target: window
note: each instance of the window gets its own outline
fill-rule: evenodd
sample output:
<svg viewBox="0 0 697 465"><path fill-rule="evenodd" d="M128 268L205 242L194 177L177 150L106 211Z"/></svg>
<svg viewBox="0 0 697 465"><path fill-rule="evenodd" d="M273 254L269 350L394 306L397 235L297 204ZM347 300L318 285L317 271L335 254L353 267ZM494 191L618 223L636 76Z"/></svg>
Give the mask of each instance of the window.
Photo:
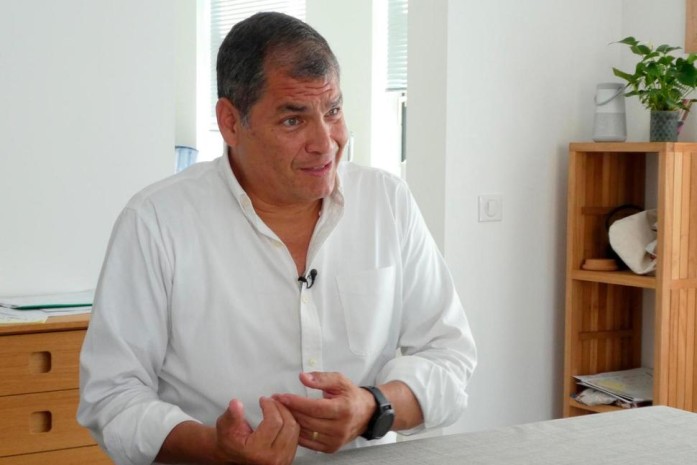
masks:
<svg viewBox="0 0 697 465"><path fill-rule="evenodd" d="M387 90L392 91L406 91L407 87L407 28L408 0L388 0L388 26L387 49Z"/></svg>
<svg viewBox="0 0 697 465"><path fill-rule="evenodd" d="M216 61L218 49L227 34L236 23L258 12L265 11L277 11L305 20L305 0L200 0L199 42L198 46L199 62L198 83L198 98L199 106L197 122L197 141L200 151L199 160L210 160L220 155L222 144L218 130L215 113L215 107L217 100Z"/></svg>

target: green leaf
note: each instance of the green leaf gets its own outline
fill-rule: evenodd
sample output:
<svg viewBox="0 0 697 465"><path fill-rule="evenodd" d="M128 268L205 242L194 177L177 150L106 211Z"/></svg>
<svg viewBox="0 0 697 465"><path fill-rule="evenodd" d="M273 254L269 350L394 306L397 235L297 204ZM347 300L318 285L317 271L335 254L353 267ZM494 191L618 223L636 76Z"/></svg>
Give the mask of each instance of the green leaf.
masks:
<svg viewBox="0 0 697 465"><path fill-rule="evenodd" d="M636 45L639 43L634 37L629 36L617 42L619 43L626 44L631 46Z"/></svg>
<svg viewBox="0 0 697 465"><path fill-rule="evenodd" d="M664 44L659 46L656 49L657 52L664 53L668 53L672 51L681 49L681 47L671 46Z"/></svg>
<svg viewBox="0 0 697 465"><path fill-rule="evenodd" d="M613 74L617 77L624 79L630 83L634 82L635 80L634 76L625 72L622 71L616 68L613 68Z"/></svg>
<svg viewBox="0 0 697 465"><path fill-rule="evenodd" d="M684 60L677 64L678 67L677 72L677 80L682 84L686 86L693 87L697 86L697 69L691 64Z"/></svg>
<svg viewBox="0 0 697 465"><path fill-rule="evenodd" d="M663 65L670 65L675 59L675 57L668 55L661 57L657 62Z"/></svg>
<svg viewBox="0 0 697 465"><path fill-rule="evenodd" d="M646 55L650 54L652 51L652 49L646 45L640 44L636 47L640 50L641 54Z"/></svg>

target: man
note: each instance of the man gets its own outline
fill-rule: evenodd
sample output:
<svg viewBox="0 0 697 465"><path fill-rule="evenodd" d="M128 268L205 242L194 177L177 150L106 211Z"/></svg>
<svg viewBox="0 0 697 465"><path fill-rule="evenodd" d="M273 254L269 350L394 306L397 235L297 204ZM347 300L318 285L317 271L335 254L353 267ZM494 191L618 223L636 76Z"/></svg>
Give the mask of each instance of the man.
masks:
<svg viewBox="0 0 697 465"><path fill-rule="evenodd" d="M455 422L466 403L465 387L475 365L475 348L464 313L447 270L404 182L380 171L339 163L347 141L337 61L323 37L303 22L279 13L262 13L235 25L221 46L218 57L218 124L226 146L226 155L210 163L202 163L145 189L131 200L116 222L95 297L94 312L81 357L81 403L77 416L118 464L173 463L291 463L295 455L312 450L325 452L394 440L389 430L411 432Z"/></svg>

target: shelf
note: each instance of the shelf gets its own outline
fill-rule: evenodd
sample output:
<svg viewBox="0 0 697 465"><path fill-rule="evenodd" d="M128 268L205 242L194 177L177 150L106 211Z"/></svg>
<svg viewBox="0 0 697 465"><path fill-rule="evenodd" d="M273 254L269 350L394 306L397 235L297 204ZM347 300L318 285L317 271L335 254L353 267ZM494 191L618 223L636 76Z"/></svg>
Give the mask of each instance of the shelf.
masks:
<svg viewBox="0 0 697 465"><path fill-rule="evenodd" d="M697 412L697 238L697 142L668 142L592 143L580 142L569 145L567 214L564 379L563 405L565 416L618 410L622 407L584 406L570 398L578 390L573 374L621 370L640 366L649 353L643 345L651 342L655 372L653 392L654 403ZM585 259L607 257L610 246L605 218L614 207L627 204L643 206L654 204L658 215L656 276L637 275L628 270L616 271L593 271L580 268ZM644 314L649 314L650 321L645 325Z"/></svg>
<svg viewBox="0 0 697 465"><path fill-rule="evenodd" d="M598 282L600 283L620 285L650 289L656 289L657 285L657 281L655 276L650 276L638 275L630 271L599 271L577 270L572 270L571 275L571 279L582 281Z"/></svg>
<svg viewBox="0 0 697 465"><path fill-rule="evenodd" d="M612 405L603 405L591 406L585 405L573 399L569 399L569 406L573 408L577 408L583 410L595 413L611 412L612 411L627 410L624 408Z"/></svg>

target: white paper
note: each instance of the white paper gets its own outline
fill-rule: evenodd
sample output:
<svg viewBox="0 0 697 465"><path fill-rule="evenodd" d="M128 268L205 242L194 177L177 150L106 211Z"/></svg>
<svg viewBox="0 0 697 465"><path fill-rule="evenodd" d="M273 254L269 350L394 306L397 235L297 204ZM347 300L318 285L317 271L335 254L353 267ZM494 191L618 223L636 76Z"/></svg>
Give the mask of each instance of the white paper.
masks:
<svg viewBox="0 0 697 465"><path fill-rule="evenodd" d="M43 323L48 319L48 315L44 312L39 310L31 310L19 311L0 307L0 324L36 323Z"/></svg>
<svg viewBox="0 0 697 465"><path fill-rule="evenodd" d="M637 403L651 401L653 400L653 369L643 367L634 369L620 371L601 373L595 375L581 376L575 376L581 385L587 386L620 398L632 403Z"/></svg>
<svg viewBox="0 0 697 465"><path fill-rule="evenodd" d="M94 297L94 290L86 290L86 291L40 295L28 296L0 297L0 307L12 308L39 307L66 306L72 305L77 306L92 305Z"/></svg>
<svg viewBox="0 0 697 465"><path fill-rule="evenodd" d="M92 310L92 306L83 306L79 307L67 307L44 309L36 310L41 312L50 317L57 316L73 315L77 314L90 313ZM24 309L23 312L27 312Z"/></svg>

